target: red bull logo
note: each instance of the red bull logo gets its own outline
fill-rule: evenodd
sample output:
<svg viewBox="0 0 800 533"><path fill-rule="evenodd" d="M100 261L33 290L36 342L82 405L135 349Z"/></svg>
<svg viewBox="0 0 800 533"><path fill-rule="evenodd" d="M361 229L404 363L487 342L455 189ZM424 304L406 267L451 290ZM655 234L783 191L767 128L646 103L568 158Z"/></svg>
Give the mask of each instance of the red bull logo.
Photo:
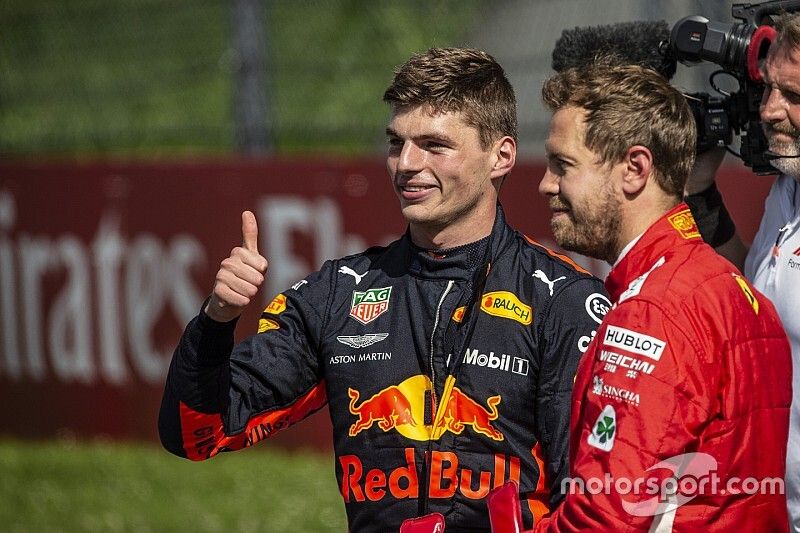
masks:
<svg viewBox="0 0 800 533"><path fill-rule="evenodd" d="M407 438L419 441L438 440L447 430L459 436L468 426L476 433L497 441L504 441L504 435L492 424L499 417L498 406L501 401L501 395L493 396L488 399L485 407L455 386L455 379L451 376L447 378L443 395L440 401L433 424L425 426L424 421L426 391L431 390L431 383L427 376L419 375L407 379L398 385L391 385L359 403L360 393L352 388L347 389L350 398L349 411L358 418L349 428L349 435L353 437L377 424L378 428L385 432L395 430Z"/></svg>
<svg viewBox="0 0 800 533"><path fill-rule="evenodd" d="M377 421L378 427L385 432L399 425L410 425L415 428L417 424L413 416L410 403L402 391L396 386L392 386L383 390L356 406L359 396L359 392L351 388L347 388L350 399L349 411L359 418L349 429L349 434L352 438L362 431L370 428Z"/></svg>
<svg viewBox="0 0 800 533"><path fill-rule="evenodd" d="M475 432L497 441L504 441L504 436L490 423L498 418L498 411L497 406L502 399L499 395L490 397L487 401L487 409L465 394L457 387L453 387L451 394L447 398L443 416L437 418L436 429L441 431L438 436L446 430L460 435L466 426L470 426Z"/></svg>
<svg viewBox="0 0 800 533"><path fill-rule="evenodd" d="M470 499L484 499L492 489L500 486L509 480L520 483L520 457L495 454L493 469L476 471L461 465L457 454L453 452L439 451L431 451L428 496L432 498L452 498L457 492ZM398 499L415 499L419 497L419 485L414 448L406 448L404 462L388 472L376 468L370 469L365 474L362 460L357 455L343 455L338 458L342 473L340 490L346 504L350 502L379 501L388 496Z"/></svg>

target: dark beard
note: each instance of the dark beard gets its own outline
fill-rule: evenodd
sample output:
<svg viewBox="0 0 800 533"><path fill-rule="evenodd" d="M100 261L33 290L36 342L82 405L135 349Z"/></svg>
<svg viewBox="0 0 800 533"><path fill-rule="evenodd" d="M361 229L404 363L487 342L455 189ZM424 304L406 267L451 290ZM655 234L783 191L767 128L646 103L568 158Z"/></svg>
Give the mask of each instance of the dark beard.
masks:
<svg viewBox="0 0 800 533"><path fill-rule="evenodd" d="M555 240L563 249L612 263L614 262L618 253L618 242L621 224L620 217L620 204L613 198L610 191L606 191L603 203L590 211L584 210L570 210L567 215L569 222L563 223L556 221L551 221L551 227Z"/></svg>

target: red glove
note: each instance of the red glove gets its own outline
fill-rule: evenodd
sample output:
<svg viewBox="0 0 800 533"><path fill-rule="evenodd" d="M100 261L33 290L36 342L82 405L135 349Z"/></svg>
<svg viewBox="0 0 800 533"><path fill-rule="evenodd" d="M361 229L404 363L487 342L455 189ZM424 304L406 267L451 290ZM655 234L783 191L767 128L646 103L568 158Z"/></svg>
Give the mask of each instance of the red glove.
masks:
<svg viewBox="0 0 800 533"><path fill-rule="evenodd" d="M500 487L492 491L487 497L487 502L492 533L533 533L533 530L525 530L524 531L518 485L513 481L508 481Z"/></svg>
<svg viewBox="0 0 800 533"><path fill-rule="evenodd" d="M400 528L400 533L443 533L445 530L445 521L443 515L439 513L433 513L416 518L404 520Z"/></svg>

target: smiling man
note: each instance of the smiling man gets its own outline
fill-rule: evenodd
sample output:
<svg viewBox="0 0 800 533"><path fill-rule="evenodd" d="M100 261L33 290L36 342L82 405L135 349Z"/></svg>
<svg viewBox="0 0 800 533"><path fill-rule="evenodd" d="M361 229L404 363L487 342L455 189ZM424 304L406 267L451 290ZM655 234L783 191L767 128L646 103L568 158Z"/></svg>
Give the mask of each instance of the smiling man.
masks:
<svg viewBox="0 0 800 533"><path fill-rule="evenodd" d="M172 360L158 424L163 445L175 454L197 460L252 445L328 404L333 425L336 471L351 531L397 531L405 520L427 514L456 531L487 531L489 524L485 498L491 489L513 479L518 485L528 523L561 501L560 484L566 473L569 402L577 362L610 304L598 279L525 238L507 225L497 195L515 164L517 130L515 95L499 64L483 51L464 49L433 49L413 57L399 68L384 96L392 111L387 130L387 169L409 229L396 243L325 263L319 270L277 296L263 312L258 334L234 346L235 321L262 285L268 261L258 253L257 221L249 211L242 216L243 245L222 262L212 293L199 315L188 325Z"/></svg>
<svg viewBox="0 0 800 533"><path fill-rule="evenodd" d="M791 396L789 345L773 305L745 281L738 271L703 241L681 193L694 161L694 119L684 97L656 73L639 67L600 61L587 69L560 72L545 83L541 95L553 114L547 143L548 167L539 187L553 209L552 230L562 247L608 261L613 267L605 283L613 303L579 367L573 399L570 445L570 477L576 481L560 508L537 524L536 531L778 531L787 529L785 498L781 490Z"/></svg>

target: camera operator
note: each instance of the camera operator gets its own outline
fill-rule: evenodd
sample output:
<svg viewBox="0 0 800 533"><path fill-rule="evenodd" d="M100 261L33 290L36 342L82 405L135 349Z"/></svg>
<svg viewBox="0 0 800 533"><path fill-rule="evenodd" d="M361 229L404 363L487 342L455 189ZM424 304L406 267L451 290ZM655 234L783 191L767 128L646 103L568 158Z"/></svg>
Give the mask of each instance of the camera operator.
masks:
<svg viewBox="0 0 800 533"><path fill-rule="evenodd" d="M777 36L769 51L762 70L766 86L760 107L760 115L771 153L772 165L783 173L775 180L766 200L764 212L758 232L749 250L739 237L714 182L714 175L725 153L721 150L705 154L699 160L685 190L688 201L704 239L720 253L742 269L749 280L774 303L791 343L793 366L793 390L785 481L787 500L792 531L800 533L800 314L797 309L800 298L800 154L800 14L789 14L778 19L775 25Z"/></svg>

